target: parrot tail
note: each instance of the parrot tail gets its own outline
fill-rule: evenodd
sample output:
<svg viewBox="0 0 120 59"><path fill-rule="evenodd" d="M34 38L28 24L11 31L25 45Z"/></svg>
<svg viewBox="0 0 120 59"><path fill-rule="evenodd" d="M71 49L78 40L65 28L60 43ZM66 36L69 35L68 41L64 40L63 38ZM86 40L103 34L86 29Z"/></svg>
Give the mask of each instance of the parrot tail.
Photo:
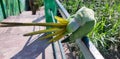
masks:
<svg viewBox="0 0 120 59"><path fill-rule="evenodd" d="M53 32L61 30L58 28L49 28L51 29L41 30L32 32L24 34L24 36L29 36L39 34L49 32Z"/></svg>
<svg viewBox="0 0 120 59"><path fill-rule="evenodd" d="M55 42L59 40L60 40L60 38L64 37L64 33L67 31L64 29L60 32L58 33L60 34L58 34L52 39L47 43Z"/></svg>
<svg viewBox="0 0 120 59"><path fill-rule="evenodd" d="M0 22L0 24L3 24L1 25L0 26L1 27L8 27L21 26L45 26L58 27L65 27L66 25L65 24L57 23L22 23L10 22Z"/></svg>
<svg viewBox="0 0 120 59"><path fill-rule="evenodd" d="M59 40L60 40L60 38L64 37L66 31L66 27L69 22L68 20L67 22L67 20L57 16L55 16L55 19L59 22L57 23L24 23L10 22L0 22L0 27L9 27L22 26L50 26L50 28L49 29L36 31L24 34L24 36L29 36L43 33L48 33L46 32L50 33L51 31L51 34L49 34L39 39L41 40L46 39L52 37L54 37L52 39L48 41L48 43L55 42Z"/></svg>

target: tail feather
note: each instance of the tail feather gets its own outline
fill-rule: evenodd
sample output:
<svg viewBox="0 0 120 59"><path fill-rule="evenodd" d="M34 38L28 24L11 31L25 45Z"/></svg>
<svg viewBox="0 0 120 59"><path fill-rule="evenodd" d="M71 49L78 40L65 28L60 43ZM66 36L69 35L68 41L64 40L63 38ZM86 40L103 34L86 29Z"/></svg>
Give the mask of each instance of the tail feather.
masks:
<svg viewBox="0 0 120 59"><path fill-rule="evenodd" d="M62 28L61 30L54 33L48 35L44 37L40 38L40 40L46 39L50 37L54 36L62 32L63 30Z"/></svg>
<svg viewBox="0 0 120 59"><path fill-rule="evenodd" d="M63 31L59 33L59 34L48 42L49 43L58 41L59 39L63 37L66 30L63 30Z"/></svg>
<svg viewBox="0 0 120 59"><path fill-rule="evenodd" d="M0 22L0 24L3 24L1 25L0 26L1 27L7 27L20 26L46 26L59 27L65 27L66 25L65 24L57 23L22 23L10 22Z"/></svg>
<svg viewBox="0 0 120 59"><path fill-rule="evenodd" d="M68 21L67 20L57 16L55 16L55 19L62 24L68 24Z"/></svg>
<svg viewBox="0 0 120 59"><path fill-rule="evenodd" d="M29 36L39 34L49 32L53 32L61 30L57 28L50 28L52 29L41 30L28 33L24 34L24 36Z"/></svg>

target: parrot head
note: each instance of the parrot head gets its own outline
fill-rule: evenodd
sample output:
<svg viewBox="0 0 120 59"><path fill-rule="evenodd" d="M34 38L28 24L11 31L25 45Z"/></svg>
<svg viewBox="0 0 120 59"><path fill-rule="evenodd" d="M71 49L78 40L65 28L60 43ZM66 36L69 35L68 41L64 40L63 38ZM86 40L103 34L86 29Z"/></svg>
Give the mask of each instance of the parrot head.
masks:
<svg viewBox="0 0 120 59"><path fill-rule="evenodd" d="M84 7L83 7L77 11L72 17L68 18L69 22L67 26L67 30L69 34L70 33L76 31L80 26L84 26L85 23L89 21L95 21L96 22L95 18L94 17L94 11L91 9Z"/></svg>

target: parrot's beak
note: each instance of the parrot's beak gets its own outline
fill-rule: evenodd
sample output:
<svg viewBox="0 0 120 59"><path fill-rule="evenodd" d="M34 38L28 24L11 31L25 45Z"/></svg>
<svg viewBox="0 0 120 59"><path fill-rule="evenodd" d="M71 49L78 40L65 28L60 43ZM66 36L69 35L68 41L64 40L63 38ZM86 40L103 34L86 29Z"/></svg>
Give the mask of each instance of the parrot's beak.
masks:
<svg viewBox="0 0 120 59"><path fill-rule="evenodd" d="M55 15L55 19L62 24L66 24L67 25L69 21L63 18L56 16Z"/></svg>

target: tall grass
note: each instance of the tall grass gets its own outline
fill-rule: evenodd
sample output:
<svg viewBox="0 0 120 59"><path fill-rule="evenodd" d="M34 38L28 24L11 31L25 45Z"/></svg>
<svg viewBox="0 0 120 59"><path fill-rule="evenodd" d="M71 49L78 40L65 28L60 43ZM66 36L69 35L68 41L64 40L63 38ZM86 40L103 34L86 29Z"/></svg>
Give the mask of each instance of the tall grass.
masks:
<svg viewBox="0 0 120 59"><path fill-rule="evenodd" d="M84 6L85 6L94 10L95 11L95 15L97 22L96 26L95 27L92 32L88 34L88 35L91 40L103 55L108 59L115 59L120 58L120 47L119 49L120 45L120 1L118 0L63 0L61 1L65 7L71 15L75 13L78 9ZM112 57L109 57L110 56ZM118 57L115 57L116 56Z"/></svg>

